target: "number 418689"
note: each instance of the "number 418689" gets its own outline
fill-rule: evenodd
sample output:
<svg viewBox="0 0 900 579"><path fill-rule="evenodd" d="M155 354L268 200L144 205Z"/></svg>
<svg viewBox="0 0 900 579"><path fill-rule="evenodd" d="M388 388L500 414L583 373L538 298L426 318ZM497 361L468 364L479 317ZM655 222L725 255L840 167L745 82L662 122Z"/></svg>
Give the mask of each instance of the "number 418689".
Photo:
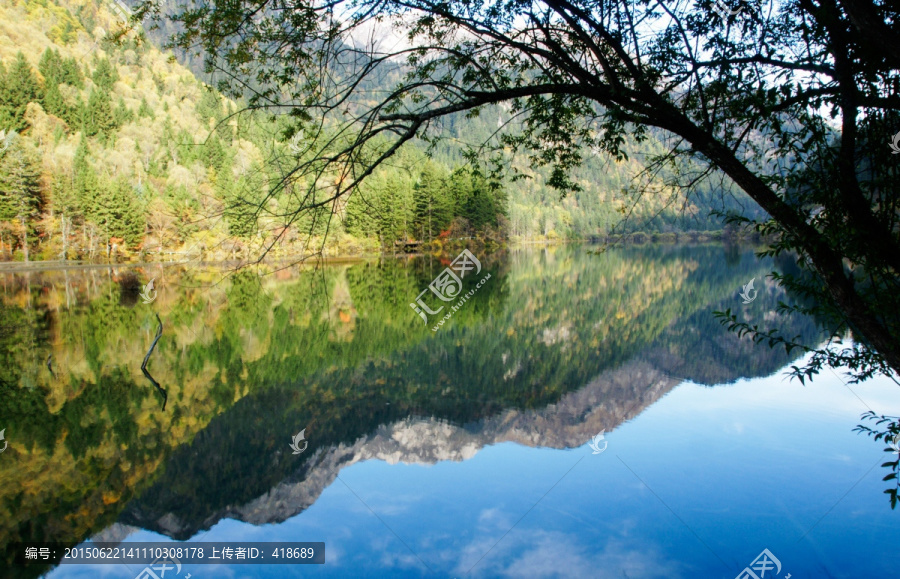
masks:
<svg viewBox="0 0 900 579"><path fill-rule="evenodd" d="M275 558L287 558L291 559L312 558L314 557L314 548L288 548L280 547L273 550L272 557Z"/></svg>

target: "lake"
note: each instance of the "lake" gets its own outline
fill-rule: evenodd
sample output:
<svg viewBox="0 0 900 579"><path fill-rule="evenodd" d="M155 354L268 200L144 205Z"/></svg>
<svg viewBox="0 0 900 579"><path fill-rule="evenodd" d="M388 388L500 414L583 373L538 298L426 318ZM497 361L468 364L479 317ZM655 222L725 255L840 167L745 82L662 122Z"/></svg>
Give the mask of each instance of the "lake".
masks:
<svg viewBox="0 0 900 579"><path fill-rule="evenodd" d="M4 577L147 577L144 564L58 564L60 556L28 565L12 564L22 542L55 542L66 547L147 542L325 542L325 564L187 563L155 574L166 577L466 577L889 577L900 565L894 539L900 514L889 507L885 444L853 431L864 411L900 415L900 386L885 378L848 386L845 375L827 370L805 386L784 373L803 358L729 334L712 314L729 308L743 320L818 344L821 334L810 320L785 318L775 308L787 298L766 276L772 271L796 271L789 259L759 261L750 248L714 245L675 246L522 248L483 256L461 281L467 300L444 302L425 289L453 265L454 254L236 272L209 266L94 267L0 274L0 427L9 446L0 454L0 541L5 551ZM738 294L752 278L758 295L748 304ZM409 307L421 294L433 315ZM142 373L141 366L159 328L163 331Z"/></svg>

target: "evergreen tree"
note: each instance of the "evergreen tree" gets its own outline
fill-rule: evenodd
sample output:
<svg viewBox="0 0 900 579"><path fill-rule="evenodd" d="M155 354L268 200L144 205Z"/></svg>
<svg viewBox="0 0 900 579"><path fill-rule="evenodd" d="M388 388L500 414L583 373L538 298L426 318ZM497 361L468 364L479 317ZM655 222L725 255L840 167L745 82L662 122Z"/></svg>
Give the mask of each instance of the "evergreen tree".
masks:
<svg viewBox="0 0 900 579"><path fill-rule="evenodd" d="M107 93L111 91L115 83L118 79L118 73L107 57L98 61L92 77L95 84L103 91Z"/></svg>
<svg viewBox="0 0 900 579"><path fill-rule="evenodd" d="M206 167L215 169L218 174L225 162L226 152L218 135L214 134L206 141L202 149L201 159Z"/></svg>
<svg viewBox="0 0 900 579"><path fill-rule="evenodd" d="M218 173L216 184L217 196L225 203L224 214L230 235L243 238L249 238L257 231L257 208L253 204L254 197L252 188L248 186L248 180L243 177L235 179L232 172L231 161L227 160Z"/></svg>
<svg viewBox="0 0 900 579"><path fill-rule="evenodd" d="M32 70L23 53L19 51L15 62L5 77L5 81L0 88L0 102L6 110L7 119L5 128L20 131L26 127L24 119L26 107L29 102L41 102L42 98L41 88Z"/></svg>
<svg viewBox="0 0 900 579"><path fill-rule="evenodd" d="M137 114L140 119L144 117L152 119L156 117L153 112L150 108L145 97L142 97Z"/></svg>
<svg viewBox="0 0 900 579"><path fill-rule="evenodd" d="M7 88L8 84L6 67L0 60L0 130L11 129L14 123L14 111L11 102L9 93Z"/></svg>
<svg viewBox="0 0 900 579"><path fill-rule="evenodd" d="M217 91L211 87L203 91L200 99L196 105L196 111L201 119L208 122L211 119L219 120L221 116L221 106L220 97Z"/></svg>
<svg viewBox="0 0 900 579"><path fill-rule="evenodd" d="M71 58L63 59L61 67L61 73L60 82L80 89L84 89L84 75L75 58Z"/></svg>
<svg viewBox="0 0 900 579"><path fill-rule="evenodd" d="M240 238L249 239L256 233L258 224L257 217L257 207L253 205L248 193L246 180L242 178L235 181L220 179L220 194L225 204L224 216L227 222L229 234Z"/></svg>
<svg viewBox="0 0 900 579"><path fill-rule="evenodd" d="M414 222L415 230L421 240L431 240L448 227L453 216L453 205L447 185L447 170L430 159L425 165L413 190L414 208Z"/></svg>
<svg viewBox="0 0 900 579"><path fill-rule="evenodd" d="M53 49L47 48L43 54L39 63L38 68L45 80L45 89L53 85L63 84L67 84L77 88L84 88L84 83L83 74L75 58L62 58L57 48Z"/></svg>
<svg viewBox="0 0 900 579"><path fill-rule="evenodd" d="M486 227L498 227L499 217L506 214L506 205L505 194L501 189L492 187L490 183L482 176L474 175L467 171L461 171L455 174L464 194L457 198L458 203L457 214L465 218L476 231L482 231Z"/></svg>
<svg viewBox="0 0 900 579"><path fill-rule="evenodd" d="M112 107L111 98L109 92L95 88L91 93L87 105L83 108L82 121L83 131L88 136L92 136L99 135L106 136L116 128L116 118Z"/></svg>
<svg viewBox="0 0 900 579"><path fill-rule="evenodd" d="M111 182L103 183L100 187L94 215L94 220L100 228L108 242L111 237L123 238L127 247L134 248L139 246L143 239L146 228L146 220L142 206L137 197L133 188L126 179L120 178Z"/></svg>
<svg viewBox="0 0 900 579"><path fill-rule="evenodd" d="M74 40L77 36L77 30L71 20L67 19L63 24L60 33L59 40L64 44L68 44Z"/></svg>
<svg viewBox="0 0 900 579"><path fill-rule="evenodd" d="M96 175L88 160L89 153L84 135L82 135L73 163L73 189L78 207L86 218L94 220L97 199L99 192L99 183Z"/></svg>
<svg viewBox="0 0 900 579"><path fill-rule="evenodd" d="M50 114L66 120L70 119L70 114L69 107L67 106L59 89L59 85L55 83L49 83L46 88L43 105L46 112Z"/></svg>
<svg viewBox="0 0 900 579"><path fill-rule="evenodd" d="M0 155L0 220L13 221L20 234L25 261L29 261L29 239L34 230L34 219L39 213L42 205L39 163L34 154L26 149L21 140L17 140Z"/></svg>
<svg viewBox="0 0 900 579"><path fill-rule="evenodd" d="M58 50L47 48L42 55L38 68L45 80L45 88L53 85L57 85L62 82L63 72L63 61Z"/></svg>
<svg viewBox="0 0 900 579"><path fill-rule="evenodd" d="M116 108L114 114L115 126L120 126L133 120L135 114L129 109L128 109L122 97L120 97Z"/></svg>

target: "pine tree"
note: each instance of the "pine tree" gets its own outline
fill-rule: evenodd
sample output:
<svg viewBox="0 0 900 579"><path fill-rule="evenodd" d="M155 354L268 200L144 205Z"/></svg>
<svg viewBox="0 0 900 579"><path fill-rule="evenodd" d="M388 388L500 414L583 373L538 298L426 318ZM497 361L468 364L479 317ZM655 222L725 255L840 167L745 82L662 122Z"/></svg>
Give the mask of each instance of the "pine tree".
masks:
<svg viewBox="0 0 900 579"><path fill-rule="evenodd" d="M46 112L50 114L66 120L70 117L69 112L69 108L66 104L60 91L58 84L52 83L47 85L44 97L44 101L43 105Z"/></svg>
<svg viewBox="0 0 900 579"><path fill-rule="evenodd" d="M153 112L150 108L145 97L142 97L137 114L140 119L144 117L152 119L156 117Z"/></svg>
<svg viewBox="0 0 900 579"><path fill-rule="evenodd" d="M95 84L104 92L110 92L118 78L118 72L108 59L104 58L99 60L92 76Z"/></svg>
<svg viewBox="0 0 900 579"><path fill-rule="evenodd" d="M21 237L21 244L24 254L25 261L29 262L29 234L34 232L34 217L38 215L41 209L40 170L35 155L26 149L24 144L19 140L6 149L0 157L0 220L14 221Z"/></svg>
<svg viewBox="0 0 900 579"><path fill-rule="evenodd" d="M100 228L108 242L111 237L119 237L124 239L127 246L133 248L137 247L142 242L146 227L146 221L144 212L132 186L122 177L114 181L101 184L94 214L94 220Z"/></svg>
<svg viewBox="0 0 900 579"><path fill-rule="evenodd" d="M431 240L448 227L452 218L453 210L452 203L446 183L447 173L446 169L432 161L427 161L422 171L413 192L414 206L414 220L415 230L422 240Z"/></svg>
<svg viewBox="0 0 900 579"><path fill-rule="evenodd" d="M60 41L64 44L68 44L74 40L77 36L77 31L75 27L71 21L67 19L64 23L60 32Z"/></svg>
<svg viewBox="0 0 900 579"><path fill-rule="evenodd" d="M256 212L257 208L247 194L248 190L248 184L245 179L240 178L236 181L221 179L220 194L225 204L224 216L228 226L229 234L240 238L249 239L256 233L258 224Z"/></svg>
<svg viewBox="0 0 900 579"><path fill-rule="evenodd" d="M19 51L15 63L6 75L5 81L0 89L3 94L0 99L8 109L7 114L11 116L11 121L8 121L6 128L18 131L24 129L26 125L24 118L26 107L29 102L41 102L43 96L40 85L23 53Z"/></svg>
<svg viewBox="0 0 900 579"><path fill-rule="evenodd" d="M202 120L207 121L210 119L220 120L221 114L221 107L220 98L218 92L211 88L208 88L202 92L201 97L196 105L196 111Z"/></svg>
<svg viewBox="0 0 900 579"><path fill-rule="evenodd" d="M120 97L115 111L114 112L115 126L121 126L133 120L135 114L129 109L128 109L122 97Z"/></svg>
<svg viewBox="0 0 900 579"><path fill-rule="evenodd" d="M214 133L206 142L202 148L201 159L206 167L215 169L219 173L225 161L225 150L218 136Z"/></svg>
<svg viewBox="0 0 900 579"><path fill-rule="evenodd" d="M99 184L95 173L88 160L89 153L84 135L82 135L73 163L73 189L78 206L81 212L87 219L94 220L97 199L99 191Z"/></svg>
<svg viewBox="0 0 900 579"><path fill-rule="evenodd" d="M116 118L112 106L110 94L103 90L99 90L95 88L91 93L87 104L84 108L82 116L82 124L84 133L88 136L93 136L97 135L106 136L116 128Z"/></svg>
<svg viewBox="0 0 900 579"><path fill-rule="evenodd" d="M60 82L80 89L84 89L84 75L75 58L71 57L72 58L63 59L61 67L61 73Z"/></svg>
<svg viewBox="0 0 900 579"><path fill-rule="evenodd" d="M404 170L392 168L382 173L382 179L375 183L375 194L371 200L372 206L376 220L376 229L380 242L385 245L391 245L396 241L409 239L409 226L412 219L413 197L413 182L411 176Z"/></svg>
<svg viewBox="0 0 900 579"><path fill-rule="evenodd" d="M47 48L42 55L38 68L45 80L45 87L56 85L62 82L63 72L63 61L58 50L54 50Z"/></svg>
<svg viewBox="0 0 900 579"><path fill-rule="evenodd" d="M469 185L469 194L461 209L461 213L476 230L482 230L486 227L496 227L500 216L505 214L505 194L500 188L493 188L487 180L480 176L467 174Z"/></svg>
<svg viewBox="0 0 900 579"><path fill-rule="evenodd" d="M0 62L0 130L6 130L11 129L14 123L14 111L12 106L8 89L7 71L1 60Z"/></svg>

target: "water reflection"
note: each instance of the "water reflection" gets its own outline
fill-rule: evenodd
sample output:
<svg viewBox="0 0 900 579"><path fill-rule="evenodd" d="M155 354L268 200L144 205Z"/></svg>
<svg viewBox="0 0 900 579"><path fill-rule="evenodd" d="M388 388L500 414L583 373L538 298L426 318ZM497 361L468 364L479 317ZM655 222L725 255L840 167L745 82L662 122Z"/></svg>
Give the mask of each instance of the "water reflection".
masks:
<svg viewBox="0 0 900 579"><path fill-rule="evenodd" d="M168 398L167 391L161 387L159 383L152 376L147 369L148 362L158 342L162 335L163 329L163 325L157 313L158 328L157 332L145 356L141 365L141 370L145 377L147 378L160 394L162 398L162 403L161 408L164 412Z"/></svg>
<svg viewBox="0 0 900 579"><path fill-rule="evenodd" d="M144 537L151 533L182 540L240 525L278 524L268 538L291 536L289 526L330 494L359 485L341 478L385 465L408 472L411 465L431 465L449 478L436 486L443 489L456 475L446 465L459 463L509 476L531 463L560 474L530 452L554 452L551 463L577 461L571 455L601 430L617 433L685 380L710 385L770 375L792 360L782 351L763 349L723 331L710 312L739 304L738 291L750 278L763 279L773 264L757 262L748 251L724 262L721 246L622 249L595 256L573 248L511 252L481 258L491 280L437 333L432 332L407 305L444 266L437 258L345 264L315 270L290 268L261 277L247 270L223 280L222 271L163 268L135 272L142 280L155 276L159 298L150 305L122 298L132 270L109 269L3 276L0 376L9 448L0 461L0 541L55 540L75 543L102 532L105 538ZM777 320L778 289L765 284L751 307L741 310L747 320L780 322L788 333L814 341L817 330L806 320ZM165 321L166 331L151 350L155 377L167 385L169 409L164 413L132 361L139 360ZM416 533L416 490L374 486L406 505L391 524ZM441 520L460 531L501 525L505 517L472 520L473 514L443 505ZM290 438L304 427L310 445L300 456L290 453ZM542 474L523 486L545 491L554 483ZM42 368L47 355L56 360L57 380ZM389 569L429 572L414 562ZM435 563L437 552L433 570L450 573L466 571ZM37 568L16 569L22 577L40 574ZM252 537L255 527L240 526L240 533ZM378 504L381 517L395 507ZM577 518L572 504L560 508ZM392 550L401 560L414 555Z"/></svg>

